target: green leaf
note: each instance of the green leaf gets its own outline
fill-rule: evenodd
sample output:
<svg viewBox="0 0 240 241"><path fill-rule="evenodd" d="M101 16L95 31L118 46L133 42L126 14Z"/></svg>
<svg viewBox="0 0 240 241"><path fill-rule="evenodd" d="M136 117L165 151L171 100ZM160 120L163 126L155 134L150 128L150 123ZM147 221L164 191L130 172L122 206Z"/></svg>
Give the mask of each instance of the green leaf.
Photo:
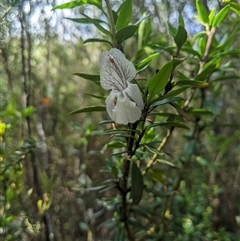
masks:
<svg viewBox="0 0 240 241"><path fill-rule="evenodd" d="M74 73L72 74L80 77L81 77L85 79L90 80L94 82L99 82L100 80L100 75L95 75L83 73Z"/></svg>
<svg viewBox="0 0 240 241"><path fill-rule="evenodd" d="M141 172L135 162L132 161L131 175L132 181L132 187L131 191L132 195L133 203L135 205L139 204L140 200L141 201L143 190L143 178Z"/></svg>
<svg viewBox="0 0 240 241"><path fill-rule="evenodd" d="M106 29L102 26L101 25L98 20L97 22L95 19L91 18L85 14L83 13L81 13L82 15L86 17L89 21L89 23L95 24L94 25L95 27L104 34L109 35L107 36L111 36L111 32Z"/></svg>
<svg viewBox="0 0 240 241"><path fill-rule="evenodd" d="M187 58L173 58L172 63L173 61L173 69L174 69L186 59Z"/></svg>
<svg viewBox="0 0 240 241"><path fill-rule="evenodd" d="M181 14L179 14L178 20L178 24L184 27L185 27L184 19L183 18Z"/></svg>
<svg viewBox="0 0 240 241"><path fill-rule="evenodd" d="M150 101L156 94L160 94L160 93L165 87L168 82L172 69L173 64L172 61L170 61L163 66L160 71L151 78L148 81L147 85L149 93L149 95Z"/></svg>
<svg viewBox="0 0 240 241"><path fill-rule="evenodd" d="M104 24L108 25L105 21L98 19L94 18L90 20L91 19L87 18L71 18L65 17L64 19L70 20L76 22L83 24L93 24L93 22L91 20L93 20L98 23L100 24Z"/></svg>
<svg viewBox="0 0 240 241"><path fill-rule="evenodd" d="M177 95L181 93L190 87L190 85L185 85L177 89L171 91L164 95L163 97L166 98L172 97Z"/></svg>
<svg viewBox="0 0 240 241"><path fill-rule="evenodd" d="M207 24L208 26L208 15L207 11L205 7L201 1L202 0L196 0L196 5L198 14L198 18L201 23L206 26Z"/></svg>
<svg viewBox="0 0 240 241"><path fill-rule="evenodd" d="M106 146L108 149L112 149L125 147L126 145L127 144L121 141L113 141L108 143L107 142Z"/></svg>
<svg viewBox="0 0 240 241"><path fill-rule="evenodd" d="M85 94L94 98L105 100L106 99L105 96L101 95L97 95L85 92L84 94Z"/></svg>
<svg viewBox="0 0 240 241"><path fill-rule="evenodd" d="M137 71L138 72L139 72L148 66L151 61L152 60L158 56L159 56L159 53L155 53L150 55L149 56L141 61L135 66Z"/></svg>
<svg viewBox="0 0 240 241"><path fill-rule="evenodd" d="M87 107L76 110L69 113L69 115L71 115L79 113L94 112L99 112L106 111L106 107L104 106L89 106L91 107Z"/></svg>
<svg viewBox="0 0 240 241"><path fill-rule="evenodd" d="M86 40L82 43L86 44L85 43L97 42L101 42L109 44L112 48L113 47L112 43L109 41L105 39L94 38L90 38Z"/></svg>
<svg viewBox="0 0 240 241"><path fill-rule="evenodd" d="M212 23L213 28L214 27L218 27L221 23L226 17L226 15L227 15L230 8L230 5L226 5L225 7L221 9L217 15L215 17Z"/></svg>
<svg viewBox="0 0 240 241"><path fill-rule="evenodd" d="M174 38L175 37L177 33L177 29L169 22L167 21L168 30L170 35Z"/></svg>
<svg viewBox="0 0 240 241"><path fill-rule="evenodd" d="M236 2L229 2L228 4L230 5L230 9L235 12L239 17L240 15L240 5Z"/></svg>
<svg viewBox="0 0 240 241"><path fill-rule="evenodd" d="M118 15L116 11L112 10L113 17L114 19L114 23L116 24L118 17Z"/></svg>
<svg viewBox="0 0 240 241"><path fill-rule="evenodd" d="M176 85L184 85L184 86L186 85L197 88L205 88L209 86L209 83L204 81L187 80L186 80L178 80L180 81L176 82Z"/></svg>
<svg viewBox="0 0 240 241"><path fill-rule="evenodd" d="M197 75L195 79L198 80L204 80L210 77L212 73L216 70L216 64L210 64L212 65L208 65L201 73Z"/></svg>
<svg viewBox="0 0 240 241"><path fill-rule="evenodd" d="M184 100L183 98L179 97L172 97L170 98L165 98L162 100L154 102L150 107L155 108L153 107L158 107L158 106L174 102ZM164 95L163 97L165 97Z"/></svg>
<svg viewBox="0 0 240 241"><path fill-rule="evenodd" d="M209 21L209 25L212 26L212 22L213 22L215 16L216 8L213 8L210 13L208 17Z"/></svg>
<svg viewBox="0 0 240 241"><path fill-rule="evenodd" d="M146 127L146 129L149 129L153 127L159 126L163 126L169 128L176 127L186 129L190 130L188 129L191 129L187 126L181 123L177 122L170 121L168 122L158 122L151 124Z"/></svg>
<svg viewBox="0 0 240 241"><path fill-rule="evenodd" d="M210 111L206 109L202 108L198 109L199 108L190 108L186 110L187 113L195 115L212 115L214 114Z"/></svg>
<svg viewBox="0 0 240 241"><path fill-rule="evenodd" d="M130 19L132 15L132 0L125 0L119 8L118 11L118 16L116 24L116 29L117 31L129 25Z"/></svg>
<svg viewBox="0 0 240 241"><path fill-rule="evenodd" d="M77 1L73 1L58 5L52 8L54 9L51 10L62 9L73 9L71 8L79 7L86 4L94 5L101 9L102 9L102 7L101 0L75 0Z"/></svg>
<svg viewBox="0 0 240 241"><path fill-rule="evenodd" d="M136 31L137 31L138 27L138 25L130 25L128 26L127 26L123 28L118 31L117 32L115 36L118 43L121 43L133 36Z"/></svg>
<svg viewBox="0 0 240 241"><path fill-rule="evenodd" d="M174 41L178 48L179 49L181 49L182 45L186 42L187 38L187 32L183 26L179 25L176 36L174 37Z"/></svg>

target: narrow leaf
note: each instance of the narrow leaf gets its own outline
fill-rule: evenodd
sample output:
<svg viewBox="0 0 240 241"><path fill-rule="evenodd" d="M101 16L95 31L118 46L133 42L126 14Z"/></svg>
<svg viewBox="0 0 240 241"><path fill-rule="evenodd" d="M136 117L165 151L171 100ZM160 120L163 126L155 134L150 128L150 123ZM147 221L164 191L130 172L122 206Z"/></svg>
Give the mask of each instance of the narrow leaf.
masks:
<svg viewBox="0 0 240 241"><path fill-rule="evenodd" d="M80 77L81 77L85 79L90 80L95 82L100 81L100 75L94 75L83 73L74 73L72 74Z"/></svg>
<svg viewBox="0 0 240 241"><path fill-rule="evenodd" d="M117 32L115 36L118 43L121 43L133 36L136 31L137 31L138 27L138 25L131 25L127 26L121 29Z"/></svg>
<svg viewBox="0 0 240 241"><path fill-rule="evenodd" d="M201 1L202 0L196 0L196 4L198 15L198 17L200 21L203 25L208 25L208 15L207 11L205 7Z"/></svg>
<svg viewBox="0 0 240 241"><path fill-rule="evenodd" d="M111 36L111 32L110 32L102 26L101 25L99 22L94 19L90 18L90 17L83 13L81 13L82 15L86 17L89 21L90 23L94 24L95 27L100 31L105 34L109 36Z"/></svg>
<svg viewBox="0 0 240 241"><path fill-rule="evenodd" d="M169 128L176 127L185 129L189 129L189 127L181 123L177 122L170 121L172 122L157 122L149 125L145 128L149 129L153 127L159 126L163 126Z"/></svg>
<svg viewBox="0 0 240 241"><path fill-rule="evenodd" d="M132 187L131 191L132 195L133 203L135 205L139 204L140 200L141 201L143 190L143 178L141 172L135 162L132 161L131 175L132 181Z"/></svg>
<svg viewBox="0 0 240 241"><path fill-rule="evenodd" d="M149 80L147 84L148 89L149 93L150 99L155 96L155 95L160 93L165 87L169 79L172 69L173 64L172 61L170 61L163 66L160 71L151 78Z"/></svg>
<svg viewBox="0 0 240 241"><path fill-rule="evenodd" d="M193 87L200 88L204 88L209 87L209 83L205 81L201 81L189 80L178 80L180 81L176 82L176 85L185 85L183 86L187 85Z"/></svg>
<svg viewBox="0 0 240 241"><path fill-rule="evenodd" d="M231 5L226 5L225 7L221 9L215 17L212 23L213 28L214 27L218 27L225 18L228 13L230 6Z"/></svg>
<svg viewBox="0 0 240 241"><path fill-rule="evenodd" d="M131 16L132 16L132 0L125 0L119 8L118 12L118 16L116 24L116 29L117 31L125 27L129 24Z"/></svg>
<svg viewBox="0 0 240 241"><path fill-rule="evenodd" d="M148 66L148 65L151 61L152 60L158 56L159 56L159 53L155 53L148 56L148 57L144 59L135 66L137 71L138 72Z"/></svg>
<svg viewBox="0 0 240 241"><path fill-rule="evenodd" d="M102 9L101 0L75 0L77 1L72 1L58 5L52 8L54 9L51 10L64 9L71 9L77 7L79 7L86 4L94 5L101 9Z"/></svg>
<svg viewBox="0 0 240 241"><path fill-rule="evenodd" d="M169 22L167 21L168 30L170 35L174 38L175 37L177 33L177 29Z"/></svg>
<svg viewBox="0 0 240 241"><path fill-rule="evenodd" d="M158 106L174 102L182 100L184 100L183 98L179 97L173 97L169 98L165 98L162 100L154 102L150 107L158 107Z"/></svg>
<svg viewBox="0 0 240 241"><path fill-rule="evenodd" d="M173 90L169 92L162 97L166 98L169 98L177 95L181 93L190 87L190 85L185 85L177 89Z"/></svg>
<svg viewBox="0 0 240 241"><path fill-rule="evenodd" d="M86 40L82 43L86 44L85 43L97 42L101 42L109 44L112 48L113 47L112 43L109 41L105 39L94 38L90 38Z"/></svg>
<svg viewBox="0 0 240 241"><path fill-rule="evenodd" d="M79 113L94 112L99 112L106 111L106 107L104 106L89 106L91 107L87 107L76 110L69 113L69 115L71 115Z"/></svg>

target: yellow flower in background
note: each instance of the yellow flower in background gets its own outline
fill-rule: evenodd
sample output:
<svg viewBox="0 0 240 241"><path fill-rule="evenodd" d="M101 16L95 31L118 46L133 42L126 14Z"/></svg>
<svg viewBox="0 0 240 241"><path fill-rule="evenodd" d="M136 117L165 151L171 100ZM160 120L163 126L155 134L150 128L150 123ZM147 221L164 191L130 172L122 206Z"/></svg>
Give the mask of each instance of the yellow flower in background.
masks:
<svg viewBox="0 0 240 241"><path fill-rule="evenodd" d="M5 133L6 127L7 125L5 123L1 122L1 119L0 122L0 135L3 135Z"/></svg>

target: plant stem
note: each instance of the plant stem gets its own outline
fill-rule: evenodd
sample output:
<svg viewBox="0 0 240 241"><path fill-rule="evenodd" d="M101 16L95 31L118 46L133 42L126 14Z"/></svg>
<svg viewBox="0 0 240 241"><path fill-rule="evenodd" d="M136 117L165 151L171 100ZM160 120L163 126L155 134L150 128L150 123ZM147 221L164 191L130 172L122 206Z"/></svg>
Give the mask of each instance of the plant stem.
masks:
<svg viewBox="0 0 240 241"><path fill-rule="evenodd" d="M108 12L110 23L111 31L112 35L113 47L117 47L118 44L117 43L115 36L116 33L115 24L114 18L112 12L112 8L109 0L105 0L107 6Z"/></svg>

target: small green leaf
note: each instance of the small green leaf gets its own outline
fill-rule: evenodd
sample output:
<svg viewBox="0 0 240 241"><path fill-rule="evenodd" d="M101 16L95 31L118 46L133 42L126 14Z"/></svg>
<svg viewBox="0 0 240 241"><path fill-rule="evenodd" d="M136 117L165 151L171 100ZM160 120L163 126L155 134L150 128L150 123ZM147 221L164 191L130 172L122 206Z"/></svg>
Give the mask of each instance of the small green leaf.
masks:
<svg viewBox="0 0 240 241"><path fill-rule="evenodd" d="M187 126L181 123L177 122L170 121L168 122L158 122L151 124L146 127L147 129L158 126L163 126L169 128L176 127L186 129L190 130L188 129L191 129Z"/></svg>
<svg viewBox="0 0 240 241"><path fill-rule="evenodd" d="M109 25L104 21L99 19L94 18L91 20L88 18L71 18L65 17L64 19L70 20L76 22L83 24L93 24L92 20L93 20L98 23L101 24Z"/></svg>
<svg viewBox="0 0 240 241"><path fill-rule="evenodd" d="M124 142L120 141L112 141L114 142L110 142L106 144L106 146L108 149L112 149L125 147L126 144Z"/></svg>
<svg viewBox="0 0 240 241"><path fill-rule="evenodd" d="M213 28L214 27L218 27L221 23L226 17L226 15L227 15L230 8L230 5L226 5L225 7L221 9L215 17L212 23Z"/></svg>
<svg viewBox="0 0 240 241"><path fill-rule="evenodd" d="M121 29L117 32L115 36L118 43L121 43L133 36L136 31L137 31L138 27L138 25L131 25L127 26Z"/></svg>
<svg viewBox="0 0 240 241"><path fill-rule="evenodd" d="M153 107L158 107L158 106L174 102L184 100L183 98L179 97L172 97L170 98L165 98L162 100L154 102L150 107L155 108ZM164 95L163 97L165 97Z"/></svg>
<svg viewBox="0 0 240 241"><path fill-rule="evenodd" d="M213 8L210 13L208 17L209 21L209 25L211 26L215 16L216 8Z"/></svg>
<svg viewBox="0 0 240 241"><path fill-rule="evenodd" d="M133 203L135 205L139 204L140 200L141 201L143 190L143 178L141 172L135 162L132 161L131 175L132 181L132 187L131 191L132 195Z"/></svg>
<svg viewBox="0 0 240 241"><path fill-rule="evenodd" d="M181 93L190 87L190 85L185 85L177 89L173 90L169 92L162 97L166 98L169 98L177 95Z"/></svg>
<svg viewBox="0 0 240 241"><path fill-rule="evenodd" d="M159 56L159 53L155 53L148 56L148 57L144 59L135 66L138 73L139 72L141 71L139 70L142 70L148 66L151 61L152 60L158 56Z"/></svg>
<svg viewBox="0 0 240 241"><path fill-rule="evenodd" d="M235 12L239 17L240 15L240 5L236 2L228 2L228 3L230 6L231 10Z"/></svg>
<svg viewBox="0 0 240 241"><path fill-rule="evenodd" d="M85 14L83 13L81 13L82 15L86 17L86 18L90 21L88 22L94 24L95 27L104 34L109 35L107 36L111 36L111 32L103 27L99 22L99 21L94 20L96 19L91 18Z"/></svg>
<svg viewBox="0 0 240 241"><path fill-rule="evenodd" d="M105 39L94 38L90 38L86 40L82 43L86 44L85 43L100 42L106 43L110 45L112 47L113 47L112 43L109 41Z"/></svg>
<svg viewBox="0 0 240 241"><path fill-rule="evenodd" d="M209 87L209 83L204 81L198 81L192 80L186 79L188 80L178 80L180 81L176 82L176 85L183 85L183 87L186 85L197 88L204 88Z"/></svg>
<svg viewBox="0 0 240 241"><path fill-rule="evenodd" d="M149 93L149 98L152 99L156 94L160 94L160 93L165 87L168 82L172 69L173 64L172 61L170 61L163 66L160 71L151 78L149 80L147 84L148 89Z"/></svg>
<svg viewBox="0 0 240 241"><path fill-rule="evenodd" d="M77 1L73 1L58 5L52 8L54 9L51 10L62 9L73 9L71 8L79 7L86 4L94 5L101 9L102 9L102 7L101 0L75 0Z"/></svg>
<svg viewBox="0 0 240 241"><path fill-rule="evenodd" d="M99 112L106 111L106 107L104 106L89 106L91 107L87 107L76 110L69 113L69 115L71 115L79 113L94 112Z"/></svg>
<svg viewBox="0 0 240 241"><path fill-rule="evenodd" d="M198 80L203 80L208 79L211 75L216 69L216 64L213 64L208 66L198 75L197 75L195 79Z"/></svg>
<svg viewBox="0 0 240 241"><path fill-rule="evenodd" d="M90 80L94 82L99 82L100 80L100 75L94 75L83 73L74 73L72 74L80 77L81 77L85 79Z"/></svg>
<svg viewBox="0 0 240 241"><path fill-rule="evenodd" d="M178 48L179 49L181 49L182 45L186 42L187 38L187 32L183 26L179 25L176 36L174 37L174 41Z"/></svg>
<svg viewBox="0 0 240 241"><path fill-rule="evenodd" d="M186 59L187 58L173 58L172 62L173 60L173 67L174 69Z"/></svg>
<svg viewBox="0 0 240 241"><path fill-rule="evenodd" d="M201 109L195 108L190 108L186 110L188 111L187 112L188 114L199 115L211 115L214 114L210 111L206 109L202 108Z"/></svg>
<svg viewBox="0 0 240 241"><path fill-rule="evenodd" d="M85 92L87 93L83 93L94 98L105 100L106 99L105 96L101 95L97 95L89 93Z"/></svg>
<svg viewBox="0 0 240 241"><path fill-rule="evenodd" d="M119 8L118 11L118 16L116 24L116 29L117 31L129 25L130 19L132 15L132 0L125 0Z"/></svg>
<svg viewBox="0 0 240 241"><path fill-rule="evenodd" d="M177 33L177 29L169 22L167 21L168 30L170 35L174 38L175 37Z"/></svg>
<svg viewBox="0 0 240 241"><path fill-rule="evenodd" d="M202 0L196 0L196 5L198 14L198 18L200 22L204 25L208 25L208 15L207 11L205 7L201 1Z"/></svg>
<svg viewBox="0 0 240 241"><path fill-rule="evenodd" d="M183 17L181 14L179 14L178 23L180 25L184 27L185 27L185 25Z"/></svg>

